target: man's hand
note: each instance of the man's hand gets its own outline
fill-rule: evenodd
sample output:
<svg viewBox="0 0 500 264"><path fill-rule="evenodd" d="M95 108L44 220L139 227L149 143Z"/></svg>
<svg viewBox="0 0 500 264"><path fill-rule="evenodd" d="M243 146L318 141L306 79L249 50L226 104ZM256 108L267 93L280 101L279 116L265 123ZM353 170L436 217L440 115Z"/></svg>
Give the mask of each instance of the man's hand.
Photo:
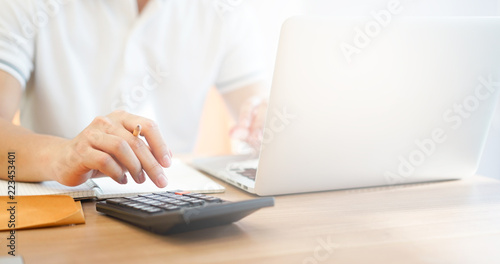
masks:
<svg viewBox="0 0 500 264"><path fill-rule="evenodd" d="M235 139L241 140L249 144L254 150L259 150L263 136L263 130L266 112L267 110L267 101L264 97L255 96L245 101L241 107L237 123L234 128L230 131L230 136Z"/></svg>
<svg viewBox="0 0 500 264"><path fill-rule="evenodd" d="M162 167L170 167L172 154L163 140L157 125L151 120L122 111L116 111L106 116L95 118L92 123L81 132L78 136L71 140L65 140L50 148L51 164L51 170L57 181L65 185L74 186L81 184L93 177L98 177L101 173L109 176L119 183L125 184L128 180L124 174L128 171L137 183L143 183L145 179L144 171L158 187L165 187L168 183ZM144 136L149 146L140 138L133 136L132 132L139 123L142 127L141 135Z"/></svg>

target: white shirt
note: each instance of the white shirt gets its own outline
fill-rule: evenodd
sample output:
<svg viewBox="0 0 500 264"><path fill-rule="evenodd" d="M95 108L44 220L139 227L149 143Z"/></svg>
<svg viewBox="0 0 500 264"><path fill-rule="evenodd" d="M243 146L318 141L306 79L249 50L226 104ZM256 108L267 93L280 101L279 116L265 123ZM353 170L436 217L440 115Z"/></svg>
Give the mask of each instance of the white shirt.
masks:
<svg viewBox="0 0 500 264"><path fill-rule="evenodd" d="M194 146L203 105L208 89L215 84L222 93L259 81L264 75L258 37L254 25L254 18L241 2L221 0L151 0L139 16L136 0L0 0L0 68L17 78L25 89L21 110L21 124L36 132L70 138L74 137L80 132L98 115L105 115L116 109L121 109L153 119L158 123L166 141L173 150L179 152L190 152Z"/></svg>

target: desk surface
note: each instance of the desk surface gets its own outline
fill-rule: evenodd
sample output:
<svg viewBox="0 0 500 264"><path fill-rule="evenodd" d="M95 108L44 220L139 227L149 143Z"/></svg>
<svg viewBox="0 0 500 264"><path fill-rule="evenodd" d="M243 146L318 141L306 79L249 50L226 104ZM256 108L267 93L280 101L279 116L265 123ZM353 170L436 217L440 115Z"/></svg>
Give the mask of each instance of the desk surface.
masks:
<svg viewBox="0 0 500 264"><path fill-rule="evenodd" d="M84 210L87 224L83 225L17 231L17 253L23 256L27 263L342 263L500 263L500 181L478 176L474 176L465 180L411 185L303 194L276 197L276 207L261 210L235 224L169 236L159 236L97 213L95 209L95 202L84 202ZM236 201L255 197L225 184L227 193L216 195L224 199Z"/></svg>

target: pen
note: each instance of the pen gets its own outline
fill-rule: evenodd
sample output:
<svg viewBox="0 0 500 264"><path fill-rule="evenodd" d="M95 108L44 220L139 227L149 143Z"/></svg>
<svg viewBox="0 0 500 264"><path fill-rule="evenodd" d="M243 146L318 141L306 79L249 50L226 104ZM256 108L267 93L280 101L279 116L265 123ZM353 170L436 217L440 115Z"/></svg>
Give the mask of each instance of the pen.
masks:
<svg viewBox="0 0 500 264"><path fill-rule="evenodd" d="M141 126L139 123L134 130L133 132L133 136L138 137L140 135L141 131Z"/></svg>

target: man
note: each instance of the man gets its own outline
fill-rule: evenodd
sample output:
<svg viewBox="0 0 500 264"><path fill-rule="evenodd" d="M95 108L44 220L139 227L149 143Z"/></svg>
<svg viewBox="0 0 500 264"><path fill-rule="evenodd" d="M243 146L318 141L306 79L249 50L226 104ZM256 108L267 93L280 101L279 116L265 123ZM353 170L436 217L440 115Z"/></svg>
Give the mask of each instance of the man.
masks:
<svg viewBox="0 0 500 264"><path fill-rule="evenodd" d="M56 0L0 0L0 133L1 179L7 179L7 154L15 151L16 181L55 180L70 187L105 173L119 183L125 183L127 170L138 184L145 181L145 172L157 186L164 187L168 184L162 168L171 165L172 151L188 152L193 148L202 107L208 89L215 84L231 109L237 112L241 107L237 133L246 139L258 138L261 129L263 106L261 81L263 77L262 66L252 17L239 2L222 0L125 0L116 1ZM15 126L10 122L19 107L21 112L21 126ZM142 133L148 144L131 133L139 123L142 127Z"/></svg>

